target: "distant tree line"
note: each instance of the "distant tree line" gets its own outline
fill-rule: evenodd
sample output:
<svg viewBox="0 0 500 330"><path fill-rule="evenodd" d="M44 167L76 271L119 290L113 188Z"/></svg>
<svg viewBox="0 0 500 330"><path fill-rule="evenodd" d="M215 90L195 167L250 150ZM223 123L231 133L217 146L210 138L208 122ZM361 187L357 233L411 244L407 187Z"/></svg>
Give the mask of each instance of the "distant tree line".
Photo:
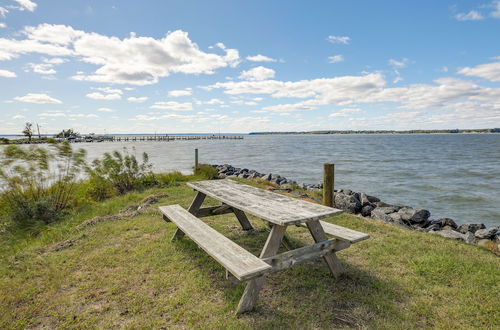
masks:
<svg viewBox="0 0 500 330"><path fill-rule="evenodd" d="M248 134L252 135L261 135L284 134L349 134L428 134L451 133L449 134L458 133L500 133L500 128L490 128L488 129L456 129L434 130L407 130L403 131L391 130L328 130L314 131L276 132L254 132Z"/></svg>

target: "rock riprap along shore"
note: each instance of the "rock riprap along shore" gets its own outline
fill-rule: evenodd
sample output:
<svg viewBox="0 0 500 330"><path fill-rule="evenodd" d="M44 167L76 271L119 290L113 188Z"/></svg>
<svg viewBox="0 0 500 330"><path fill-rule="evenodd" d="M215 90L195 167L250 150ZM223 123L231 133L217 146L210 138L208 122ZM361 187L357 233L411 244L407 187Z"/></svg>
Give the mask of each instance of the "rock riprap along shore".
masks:
<svg viewBox="0 0 500 330"><path fill-rule="evenodd" d="M453 219L447 218L431 219L431 214L428 210L415 208L407 206L393 205L383 202L378 198L362 192L355 192L348 189L334 190L334 207L353 214L358 214L411 230L439 235L443 237L464 241L469 244L474 244L489 248L497 252L500 251L500 228L496 226L487 228L483 223L466 223L458 225ZM212 166L218 170L219 178L234 177L249 179L258 179L267 181L276 185L277 190L293 193L295 188L312 191L318 191L323 188L321 183L315 184L298 183L277 174L269 173L262 173L244 168L237 168L227 164ZM294 193L301 197L315 198L306 194Z"/></svg>

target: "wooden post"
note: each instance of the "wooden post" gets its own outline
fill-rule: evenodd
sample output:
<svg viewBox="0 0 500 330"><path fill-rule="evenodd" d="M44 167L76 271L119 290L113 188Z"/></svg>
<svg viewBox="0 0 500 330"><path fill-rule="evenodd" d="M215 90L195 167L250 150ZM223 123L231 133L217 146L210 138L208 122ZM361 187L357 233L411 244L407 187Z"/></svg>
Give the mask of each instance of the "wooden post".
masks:
<svg viewBox="0 0 500 330"><path fill-rule="evenodd" d="M333 207L334 205L334 164L332 163L325 163L324 166L323 190L323 204L326 206Z"/></svg>
<svg viewBox="0 0 500 330"><path fill-rule="evenodd" d="M196 175L196 173L198 169L198 150L196 147L195 152L195 163L194 172Z"/></svg>

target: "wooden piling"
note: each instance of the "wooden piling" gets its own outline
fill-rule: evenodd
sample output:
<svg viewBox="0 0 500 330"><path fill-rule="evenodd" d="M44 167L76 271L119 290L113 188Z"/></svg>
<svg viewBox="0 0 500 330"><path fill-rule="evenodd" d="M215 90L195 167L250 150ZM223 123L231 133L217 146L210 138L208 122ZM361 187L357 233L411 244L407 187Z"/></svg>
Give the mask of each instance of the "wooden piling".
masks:
<svg viewBox="0 0 500 330"><path fill-rule="evenodd" d="M195 161L194 172L196 173L198 169L198 150L196 147L195 152Z"/></svg>
<svg viewBox="0 0 500 330"><path fill-rule="evenodd" d="M332 163L326 163L324 164L323 189L323 204L326 206L333 207L334 205L334 164Z"/></svg>

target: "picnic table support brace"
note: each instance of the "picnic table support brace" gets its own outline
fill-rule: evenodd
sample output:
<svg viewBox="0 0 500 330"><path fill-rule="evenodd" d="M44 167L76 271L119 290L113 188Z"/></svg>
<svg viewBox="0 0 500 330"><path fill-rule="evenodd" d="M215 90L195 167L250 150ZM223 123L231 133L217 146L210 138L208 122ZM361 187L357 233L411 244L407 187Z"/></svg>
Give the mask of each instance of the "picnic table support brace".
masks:
<svg viewBox="0 0 500 330"><path fill-rule="evenodd" d="M250 280L247 284L243 294L240 300L236 314L240 314L252 310L258 297L258 295L262 287L265 282L265 275L257 278ZM271 232L268 237L264 247L261 253L260 258L265 258L270 257L276 255L279 249L280 245L285 233L286 226L277 225L273 225Z"/></svg>
<svg viewBox="0 0 500 330"><path fill-rule="evenodd" d="M333 251L327 254L323 257L335 279L338 279L343 270L343 268L338 258ZM317 221L311 221L307 223L307 226L316 243L327 240L328 239L320 222L316 220Z"/></svg>
<svg viewBox="0 0 500 330"><path fill-rule="evenodd" d="M244 212L238 209L233 207L232 209L234 213L242 227L244 231L252 230L253 228Z"/></svg>
<svg viewBox="0 0 500 330"><path fill-rule="evenodd" d="M197 193L190 206L188 210L188 212L196 216L198 211L200 208L206 196L204 193L198 192ZM171 239L173 241L178 238L179 238L185 235L184 234L178 227Z"/></svg>

